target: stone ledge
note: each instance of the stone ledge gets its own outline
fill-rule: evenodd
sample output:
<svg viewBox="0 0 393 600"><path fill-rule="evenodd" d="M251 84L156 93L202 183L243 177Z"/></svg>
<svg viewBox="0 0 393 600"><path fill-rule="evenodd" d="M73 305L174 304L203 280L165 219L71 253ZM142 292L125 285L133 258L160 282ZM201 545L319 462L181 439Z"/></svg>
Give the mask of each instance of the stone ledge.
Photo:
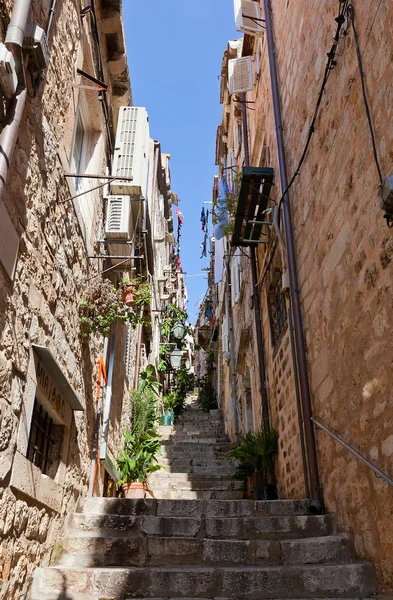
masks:
<svg viewBox="0 0 393 600"><path fill-rule="evenodd" d="M10 486L21 493L54 511L60 514L63 494L63 488L49 477L45 475L26 458L21 453L17 451L14 458L13 467L11 477Z"/></svg>

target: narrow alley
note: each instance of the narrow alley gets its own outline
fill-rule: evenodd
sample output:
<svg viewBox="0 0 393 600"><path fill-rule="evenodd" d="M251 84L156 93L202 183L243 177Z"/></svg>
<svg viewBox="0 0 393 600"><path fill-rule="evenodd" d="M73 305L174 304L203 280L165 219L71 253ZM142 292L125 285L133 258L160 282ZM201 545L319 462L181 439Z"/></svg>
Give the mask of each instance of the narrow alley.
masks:
<svg viewBox="0 0 393 600"><path fill-rule="evenodd" d="M393 0L156 0L0 0L0 600L393 600Z"/></svg>

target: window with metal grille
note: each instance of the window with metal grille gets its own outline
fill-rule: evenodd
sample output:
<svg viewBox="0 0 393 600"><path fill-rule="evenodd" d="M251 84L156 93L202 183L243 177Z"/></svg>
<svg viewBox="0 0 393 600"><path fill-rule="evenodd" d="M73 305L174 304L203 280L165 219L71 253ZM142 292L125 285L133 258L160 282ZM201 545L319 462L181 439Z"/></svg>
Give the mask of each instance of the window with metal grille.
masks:
<svg viewBox="0 0 393 600"><path fill-rule="evenodd" d="M282 293L281 280L281 272L278 270L275 271L268 294L268 300L270 323L271 330L272 346L274 347L281 341L282 335L287 319L287 314L284 294Z"/></svg>
<svg viewBox="0 0 393 600"><path fill-rule="evenodd" d="M27 458L46 475L52 463L52 459L53 449L55 442L52 436L53 432L53 420L49 415L42 405L35 401L32 418L28 447Z"/></svg>

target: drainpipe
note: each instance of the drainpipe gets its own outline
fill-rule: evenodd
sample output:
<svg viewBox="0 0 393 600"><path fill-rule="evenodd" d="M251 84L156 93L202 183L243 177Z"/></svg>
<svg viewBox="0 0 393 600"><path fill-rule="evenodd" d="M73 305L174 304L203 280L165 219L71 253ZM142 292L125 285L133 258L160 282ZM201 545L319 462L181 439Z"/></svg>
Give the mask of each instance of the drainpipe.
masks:
<svg viewBox="0 0 393 600"><path fill-rule="evenodd" d="M256 333L260 387L261 400L262 404L262 411L263 427L265 431L269 431L270 427L269 408L266 381L266 372L264 354L264 345L262 325L259 298L256 254L255 247L251 245L250 249L252 284L253 291L252 295ZM248 136L248 130L246 96L242 93L242 116L244 148L244 162L246 167L250 166Z"/></svg>
<svg viewBox="0 0 393 600"><path fill-rule="evenodd" d="M312 412L303 329L300 300L291 214L288 193L286 193L282 201L284 217L284 222L287 247L287 254L293 317L295 332L295 336L304 422L307 454L310 477L311 499L310 512L317 513L322 512L322 499L319 480L316 446L313 425L311 420ZM281 185L282 191L286 190L288 185L284 147L283 130L278 81L275 57L275 50L269 0L264 0L265 21L274 112Z"/></svg>
<svg viewBox="0 0 393 600"><path fill-rule="evenodd" d="M5 44L14 57L18 79L18 87L15 95L11 101L8 108L5 124L0 136L0 201L3 195L13 155L26 102L27 93L24 70L22 48L27 20L31 4L31 0L16 0L13 9L11 18L6 35Z"/></svg>
<svg viewBox="0 0 393 600"><path fill-rule="evenodd" d="M230 350L231 372L232 387L231 398L232 409L234 421L235 437L236 443L238 439L239 427L238 409L237 396L237 377L235 355L234 337L233 320L233 316L231 310L229 298L231 293L228 291L225 294L225 306L226 318L228 323L229 341ZM230 263L228 258L227 261L227 280L230 284ZM228 290L230 289L228 284Z"/></svg>

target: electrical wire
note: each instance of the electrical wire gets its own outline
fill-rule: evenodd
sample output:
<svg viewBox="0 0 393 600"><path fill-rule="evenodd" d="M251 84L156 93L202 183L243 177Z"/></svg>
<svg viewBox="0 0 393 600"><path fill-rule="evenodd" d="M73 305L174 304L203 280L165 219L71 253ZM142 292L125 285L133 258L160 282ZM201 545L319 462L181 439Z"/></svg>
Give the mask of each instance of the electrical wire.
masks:
<svg viewBox="0 0 393 600"><path fill-rule="evenodd" d="M345 22L349 1L350 0L340 0L340 7L338 15L335 19L337 23L337 28L336 33L333 39L333 43L331 48L327 55L328 59L325 69L324 74L317 101L307 138L302 154L296 169L292 177L282 195L278 205L280 208L283 201L289 190L292 186L295 180L300 173L300 170L306 158L315 129L316 123L321 105L324 92L331 73L337 63L335 59L341 31L342 27Z"/></svg>
<svg viewBox="0 0 393 600"><path fill-rule="evenodd" d="M365 83L365 76L360 48L358 35L355 23L355 11L351 2L347 8L347 14L351 20L351 24L354 36L358 66L361 80L362 92L365 109L372 142L373 152L374 159L378 173L381 187L383 184L383 177L379 162L374 132L372 122L370 110L367 98Z"/></svg>

